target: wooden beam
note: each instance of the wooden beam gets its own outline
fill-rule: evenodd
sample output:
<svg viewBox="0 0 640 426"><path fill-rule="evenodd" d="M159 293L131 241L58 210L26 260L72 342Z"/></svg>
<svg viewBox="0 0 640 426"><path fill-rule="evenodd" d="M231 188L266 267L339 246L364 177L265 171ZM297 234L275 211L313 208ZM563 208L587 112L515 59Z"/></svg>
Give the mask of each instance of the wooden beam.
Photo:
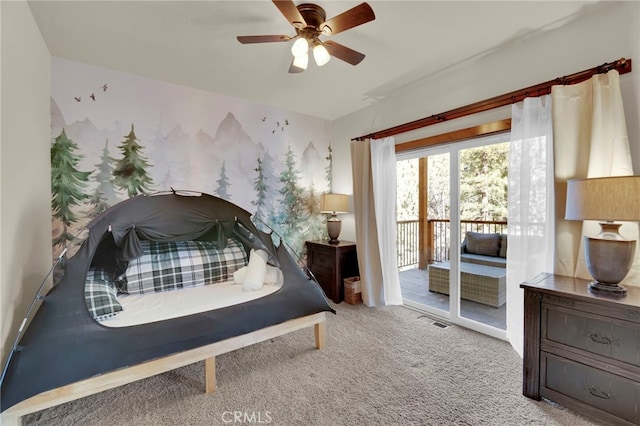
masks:
<svg viewBox="0 0 640 426"><path fill-rule="evenodd" d="M315 338L315 345L317 349L324 349L325 345L326 335L326 326L325 322L320 322L315 324L314 328Z"/></svg>
<svg viewBox="0 0 640 426"><path fill-rule="evenodd" d="M215 357L205 358L205 391L207 394L215 392L217 387L216 379L215 364Z"/></svg>
<svg viewBox="0 0 640 426"><path fill-rule="evenodd" d="M446 133L423 138L395 145L395 149L396 153L409 151L447 143L470 139L510 131L511 127L511 119L500 120Z"/></svg>
<svg viewBox="0 0 640 426"><path fill-rule="evenodd" d="M418 265L419 269L426 269L432 257L432 244L429 239L428 220L428 157L421 157L419 160L419 195L418 199L419 207L419 221L418 240L419 252Z"/></svg>

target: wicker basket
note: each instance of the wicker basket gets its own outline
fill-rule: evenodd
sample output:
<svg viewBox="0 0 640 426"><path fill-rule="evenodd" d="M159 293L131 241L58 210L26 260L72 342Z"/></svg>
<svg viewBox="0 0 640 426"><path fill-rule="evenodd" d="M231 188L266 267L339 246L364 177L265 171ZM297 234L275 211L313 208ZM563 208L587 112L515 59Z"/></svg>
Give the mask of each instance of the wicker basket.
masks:
<svg viewBox="0 0 640 426"><path fill-rule="evenodd" d="M344 279L344 298L345 302L352 305L362 303L362 298L360 277L357 276Z"/></svg>

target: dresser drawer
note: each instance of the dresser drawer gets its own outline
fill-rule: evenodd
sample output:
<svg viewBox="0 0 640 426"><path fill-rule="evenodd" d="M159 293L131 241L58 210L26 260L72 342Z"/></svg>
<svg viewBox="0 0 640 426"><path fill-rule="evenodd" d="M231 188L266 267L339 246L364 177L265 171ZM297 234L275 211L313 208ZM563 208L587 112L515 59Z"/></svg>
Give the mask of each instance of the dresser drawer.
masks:
<svg viewBox="0 0 640 426"><path fill-rule="evenodd" d="M606 300L587 301L550 294L545 294L541 296L543 303L561 306L586 312L596 312L603 316L634 322L640 325L640 308L636 306L602 303Z"/></svg>
<svg viewBox="0 0 640 426"><path fill-rule="evenodd" d="M547 304L542 304L543 333L541 340L556 343L635 366L640 367L640 325L633 322L618 320L584 312Z"/></svg>
<svg viewBox="0 0 640 426"><path fill-rule="evenodd" d="M322 286L325 286L333 282L334 278L332 271L325 268L318 267L314 267L312 271L313 275Z"/></svg>
<svg viewBox="0 0 640 426"><path fill-rule="evenodd" d="M335 251L327 250L322 247L316 247L312 249L314 250L309 250L307 255L308 257L308 262L310 267L318 267L327 269L331 271L335 269Z"/></svg>
<svg viewBox="0 0 640 426"><path fill-rule="evenodd" d="M557 401L559 396L569 398L599 409L634 424L640 424L640 384L636 382L589 366L547 353L541 352L541 383L540 395Z"/></svg>

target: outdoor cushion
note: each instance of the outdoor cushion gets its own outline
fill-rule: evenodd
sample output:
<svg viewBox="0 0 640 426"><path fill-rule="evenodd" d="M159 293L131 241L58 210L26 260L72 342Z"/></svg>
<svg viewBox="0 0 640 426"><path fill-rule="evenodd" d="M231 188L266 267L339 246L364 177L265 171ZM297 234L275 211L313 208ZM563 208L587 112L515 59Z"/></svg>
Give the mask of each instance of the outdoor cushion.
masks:
<svg viewBox="0 0 640 426"><path fill-rule="evenodd" d="M500 248L500 233L478 233L470 231L466 233L465 244L465 250L467 253L491 256L498 256Z"/></svg>
<svg viewBox="0 0 640 426"><path fill-rule="evenodd" d="M508 242L507 235L505 234L501 234L499 256L503 258L506 258L507 254L507 246Z"/></svg>
<svg viewBox="0 0 640 426"><path fill-rule="evenodd" d="M505 258L493 256L480 255L468 253L464 253L460 255L460 261L463 262L471 263L489 266L506 268L507 259Z"/></svg>

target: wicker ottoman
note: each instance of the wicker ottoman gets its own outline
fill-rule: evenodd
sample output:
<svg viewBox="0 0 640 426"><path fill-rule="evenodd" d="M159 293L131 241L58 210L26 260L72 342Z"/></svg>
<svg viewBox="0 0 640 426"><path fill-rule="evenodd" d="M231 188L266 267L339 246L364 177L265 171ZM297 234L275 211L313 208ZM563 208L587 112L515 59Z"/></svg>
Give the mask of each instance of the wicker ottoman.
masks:
<svg viewBox="0 0 640 426"><path fill-rule="evenodd" d="M461 262L460 267L461 271L461 298L495 307L499 307L505 303L506 299L506 269L497 267ZM429 265L429 290L435 292L445 294L449 294L449 274L450 262L443 262Z"/></svg>

